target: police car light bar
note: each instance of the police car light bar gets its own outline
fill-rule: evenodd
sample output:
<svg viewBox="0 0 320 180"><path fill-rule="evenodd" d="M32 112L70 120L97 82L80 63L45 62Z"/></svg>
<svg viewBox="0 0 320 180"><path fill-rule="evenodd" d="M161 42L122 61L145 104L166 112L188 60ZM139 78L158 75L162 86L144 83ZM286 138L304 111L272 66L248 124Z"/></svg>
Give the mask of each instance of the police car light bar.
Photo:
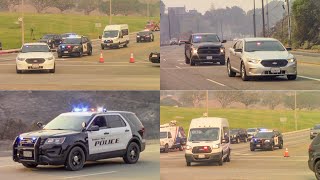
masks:
<svg viewBox="0 0 320 180"><path fill-rule="evenodd" d="M91 109L84 107L86 108L73 108L72 112L107 112L107 109L103 107L99 107L95 110L94 108L89 108Z"/></svg>

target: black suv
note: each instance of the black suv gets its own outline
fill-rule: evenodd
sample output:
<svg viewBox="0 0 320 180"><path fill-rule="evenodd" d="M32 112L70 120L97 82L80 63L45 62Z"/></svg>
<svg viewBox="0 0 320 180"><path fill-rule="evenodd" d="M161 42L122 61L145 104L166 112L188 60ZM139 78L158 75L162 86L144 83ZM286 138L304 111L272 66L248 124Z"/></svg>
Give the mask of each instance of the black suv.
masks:
<svg viewBox="0 0 320 180"><path fill-rule="evenodd" d="M160 63L160 53L156 52L151 52L149 55L149 61L153 63Z"/></svg>
<svg viewBox="0 0 320 180"><path fill-rule="evenodd" d="M50 48L54 49L54 48L59 46L62 42L62 38L61 35L55 34L47 34L43 36L39 41L39 42L46 43L48 44Z"/></svg>
<svg viewBox="0 0 320 180"><path fill-rule="evenodd" d="M318 134L313 140L310 145L309 148L309 156L308 165L311 171L312 170L314 172L317 179L318 180L320 180L320 137Z"/></svg>
<svg viewBox="0 0 320 180"><path fill-rule="evenodd" d="M277 148L281 149L283 148L283 138L282 134L278 131L271 130L267 130L265 131L261 131L259 132L251 139L250 144L250 149L251 151L255 151L255 149L269 150L273 151L275 147L279 147Z"/></svg>
<svg viewBox="0 0 320 180"><path fill-rule="evenodd" d="M150 31L140 31L142 32L138 32L136 36L136 41L137 43L142 42L149 42L154 41L154 36L152 32Z"/></svg>
<svg viewBox="0 0 320 180"><path fill-rule="evenodd" d="M64 56L76 56L80 57L84 54L89 54L87 55L91 56L93 52L93 47L91 42L88 37L82 36L74 36L76 37L71 36L69 37L67 37L64 41L63 39L63 43L59 45L57 52L58 53L58 57L60 58Z"/></svg>
<svg viewBox="0 0 320 180"><path fill-rule="evenodd" d="M241 129L240 128L236 129L231 129L230 132L230 139L231 143L235 143L246 142L248 141L248 135L246 130L245 129Z"/></svg>
<svg viewBox="0 0 320 180"><path fill-rule="evenodd" d="M43 128L40 130L21 134L17 136L13 143L13 160L22 164L28 168L34 168L40 165L64 165L67 170L80 170L84 165L86 161L93 161L101 159L120 157L128 164L133 164L138 161L140 153L145 150L144 127L141 122L135 114L131 112L115 111L85 112L88 110L75 109L74 112L65 113L61 114L44 126L40 123L37 124Z"/></svg>
<svg viewBox="0 0 320 180"><path fill-rule="evenodd" d="M218 62L222 65L225 65L225 49L223 45L221 44L226 42L226 39L221 42L217 34L211 33L197 33L190 35L190 36L188 41L180 41L185 43L185 63L190 65L193 66L197 63L208 62L214 62L214 63Z"/></svg>

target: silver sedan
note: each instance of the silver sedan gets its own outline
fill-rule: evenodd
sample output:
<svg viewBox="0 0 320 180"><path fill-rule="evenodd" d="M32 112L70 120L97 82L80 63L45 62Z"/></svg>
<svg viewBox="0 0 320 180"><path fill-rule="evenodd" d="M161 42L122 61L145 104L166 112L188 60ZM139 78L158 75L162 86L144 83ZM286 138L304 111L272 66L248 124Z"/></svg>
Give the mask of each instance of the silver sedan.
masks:
<svg viewBox="0 0 320 180"><path fill-rule="evenodd" d="M228 73L229 77L234 77L236 73L240 73L242 80L246 81L255 76L287 76L288 80L295 80L297 76L297 63L296 59L292 54L288 52L292 48L285 48L278 40L271 38L245 38L237 40L234 44L229 50L227 57L227 63Z"/></svg>

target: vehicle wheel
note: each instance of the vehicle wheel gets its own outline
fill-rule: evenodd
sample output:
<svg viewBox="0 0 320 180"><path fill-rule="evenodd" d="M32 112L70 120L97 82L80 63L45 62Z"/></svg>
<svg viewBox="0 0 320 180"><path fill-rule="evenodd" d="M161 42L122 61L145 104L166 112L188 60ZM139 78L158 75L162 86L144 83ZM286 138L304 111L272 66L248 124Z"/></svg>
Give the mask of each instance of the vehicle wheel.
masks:
<svg viewBox="0 0 320 180"><path fill-rule="evenodd" d="M23 164L23 166L25 166L27 168L35 168L39 165L35 163L29 163L25 162L21 164Z"/></svg>
<svg viewBox="0 0 320 180"><path fill-rule="evenodd" d="M62 55L58 53L58 58L62 58Z"/></svg>
<svg viewBox="0 0 320 180"><path fill-rule="evenodd" d="M131 142L128 147L126 151L126 153L123 158L124 162L128 164L134 164L138 161L140 154L140 149L137 143L133 142Z"/></svg>
<svg viewBox="0 0 320 180"><path fill-rule="evenodd" d="M17 74L21 74L22 72L22 70L18 70L16 67L16 72Z"/></svg>
<svg viewBox="0 0 320 180"><path fill-rule="evenodd" d="M196 64L194 60L193 61L191 57L190 62L190 66L195 66L195 64Z"/></svg>
<svg viewBox="0 0 320 180"><path fill-rule="evenodd" d="M49 73L55 73L55 65L54 68L49 70Z"/></svg>
<svg viewBox="0 0 320 180"><path fill-rule="evenodd" d="M246 144L248 142L248 138L245 138L244 141Z"/></svg>
<svg viewBox="0 0 320 180"><path fill-rule="evenodd" d="M219 166L222 166L223 164L223 154L222 152L220 160L218 162Z"/></svg>
<svg viewBox="0 0 320 180"><path fill-rule="evenodd" d="M117 47L119 50L120 48L120 41Z"/></svg>
<svg viewBox="0 0 320 180"><path fill-rule="evenodd" d="M169 152L169 147L167 143L165 146L164 152L167 153Z"/></svg>
<svg viewBox="0 0 320 180"><path fill-rule="evenodd" d="M317 179L318 180L320 180L320 161L317 161L315 165L314 164L314 169L315 175Z"/></svg>
<svg viewBox="0 0 320 180"><path fill-rule="evenodd" d="M248 81L249 79L249 77L247 76L244 63L242 61L241 65L241 69L240 72L242 80L244 81Z"/></svg>
<svg viewBox="0 0 320 180"><path fill-rule="evenodd" d="M298 75L287 75L287 79L290 80L296 80L297 76Z"/></svg>
<svg viewBox="0 0 320 180"><path fill-rule="evenodd" d="M231 156L230 158L231 154L231 150L229 148L229 152L228 155L225 160L225 162L230 162L231 160Z"/></svg>
<svg viewBox="0 0 320 180"><path fill-rule="evenodd" d="M190 64L190 60L185 54L185 62L186 64Z"/></svg>
<svg viewBox="0 0 320 180"><path fill-rule="evenodd" d="M85 161L85 156L84 152L81 148L76 146L77 147L72 148L69 153L66 160L65 164L65 168L68 170L72 171L76 171L82 169L84 165Z"/></svg>
<svg viewBox="0 0 320 180"><path fill-rule="evenodd" d="M186 162L187 166L191 166L191 162Z"/></svg>
<svg viewBox="0 0 320 180"><path fill-rule="evenodd" d="M254 147L250 147L250 149L251 151L255 151L255 148Z"/></svg>
<svg viewBox="0 0 320 180"><path fill-rule="evenodd" d="M184 151L183 146L180 145L179 150L179 151L183 151L183 149Z"/></svg>
<svg viewBox="0 0 320 180"><path fill-rule="evenodd" d="M104 50L106 48L103 46L101 46L101 49Z"/></svg>
<svg viewBox="0 0 320 180"><path fill-rule="evenodd" d="M220 60L220 65L225 65L225 60L221 61Z"/></svg>
<svg viewBox="0 0 320 180"><path fill-rule="evenodd" d="M272 144L270 150L273 151L274 151L274 144Z"/></svg>
<svg viewBox="0 0 320 180"><path fill-rule="evenodd" d="M229 61L228 59L227 64L228 76L231 77L235 77L236 76L236 72L232 71L230 62Z"/></svg>
<svg viewBox="0 0 320 180"><path fill-rule="evenodd" d="M92 47L89 52L88 50L88 55L91 56L92 54Z"/></svg>
<svg viewBox="0 0 320 180"><path fill-rule="evenodd" d="M240 142L240 138L237 138L237 141L236 141L238 145Z"/></svg>
<svg viewBox="0 0 320 180"><path fill-rule="evenodd" d="M78 54L78 57L82 57L83 53L81 50Z"/></svg>
<svg viewBox="0 0 320 180"><path fill-rule="evenodd" d="M127 43L122 46L124 47L128 47L128 42L125 42Z"/></svg>
<svg viewBox="0 0 320 180"><path fill-rule="evenodd" d="M279 149L283 149L283 142L279 145Z"/></svg>

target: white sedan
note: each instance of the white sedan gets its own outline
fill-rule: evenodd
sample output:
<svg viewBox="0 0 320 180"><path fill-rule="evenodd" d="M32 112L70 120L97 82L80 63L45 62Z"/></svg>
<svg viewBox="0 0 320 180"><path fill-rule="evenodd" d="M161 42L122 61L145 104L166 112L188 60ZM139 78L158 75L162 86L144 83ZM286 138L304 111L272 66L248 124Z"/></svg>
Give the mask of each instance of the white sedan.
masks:
<svg viewBox="0 0 320 180"><path fill-rule="evenodd" d="M55 73L55 58L49 47L46 43L27 43L22 46L20 53L17 55L16 60L16 71L17 73L21 73L24 71L45 70L49 71L51 73Z"/></svg>

